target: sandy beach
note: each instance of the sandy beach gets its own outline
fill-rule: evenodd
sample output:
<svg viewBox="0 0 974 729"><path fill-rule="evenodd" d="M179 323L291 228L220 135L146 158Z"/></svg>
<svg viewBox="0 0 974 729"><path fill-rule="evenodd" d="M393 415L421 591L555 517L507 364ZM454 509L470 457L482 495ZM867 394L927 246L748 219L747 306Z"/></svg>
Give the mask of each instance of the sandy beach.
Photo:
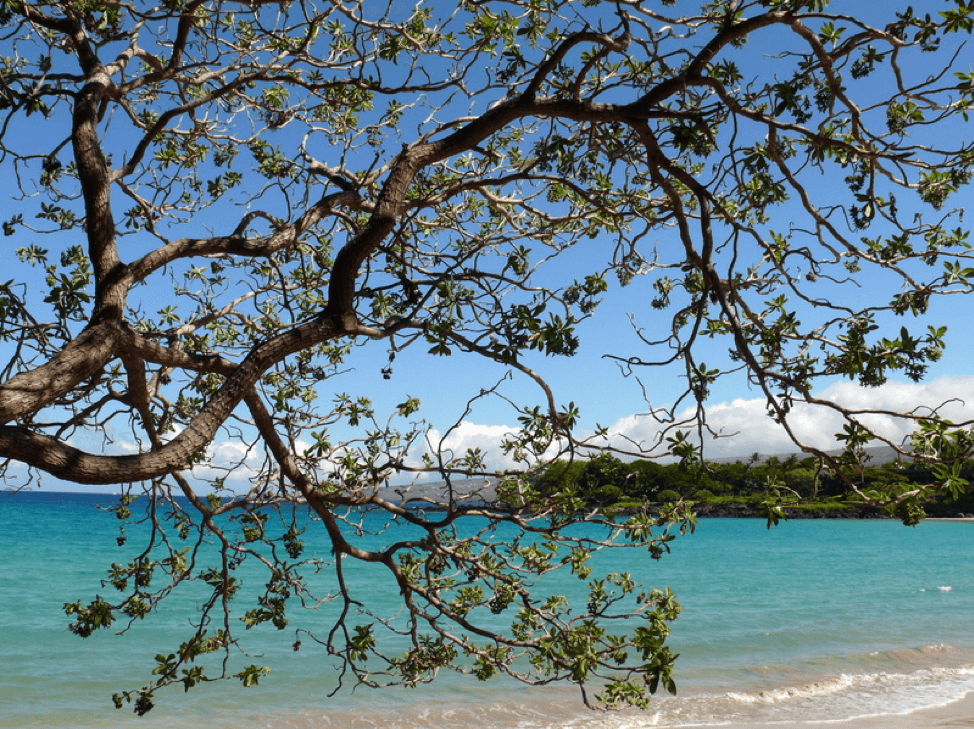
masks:
<svg viewBox="0 0 974 729"><path fill-rule="evenodd" d="M974 727L974 692L960 700L946 705L919 710L906 714L869 716L837 721L793 722L781 722L754 724L746 723L720 724L721 729L816 729L824 727L835 727L835 729L932 729L936 727Z"/></svg>
<svg viewBox="0 0 974 729"><path fill-rule="evenodd" d="M952 522L974 522L974 518L968 517L927 517L924 521Z"/></svg>

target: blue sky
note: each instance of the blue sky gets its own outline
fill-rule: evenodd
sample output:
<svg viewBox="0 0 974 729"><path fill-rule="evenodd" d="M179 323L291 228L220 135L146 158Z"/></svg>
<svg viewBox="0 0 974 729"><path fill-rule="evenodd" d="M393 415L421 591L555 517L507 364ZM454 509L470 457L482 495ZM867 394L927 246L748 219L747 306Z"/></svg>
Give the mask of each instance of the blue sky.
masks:
<svg viewBox="0 0 974 729"><path fill-rule="evenodd" d="M653 441L656 425L644 415L651 408L670 407L686 387L680 362L661 368L641 368L635 377L623 377L618 363L604 355L635 356L651 359L653 355L634 333L633 322L655 338L667 327L672 311L657 312L647 304L654 295L651 285L658 272L650 272L624 289L609 277L610 289L593 317L579 325L580 349L573 358L527 357L523 360L547 380L561 405L574 402L581 411L580 433L590 432L597 423L610 428L613 445ZM518 425L513 407L542 403L539 388L521 375L510 376L506 368L473 355L431 356L422 341L397 355L390 379L382 377L388 354L387 342L369 342L351 356L346 372L322 383L321 396L327 400L340 392L371 397L382 420L408 393L424 403L418 415L431 425L434 440L462 416L464 422L451 435L447 445L458 453L472 446L488 451L488 464L499 468L510 464L497 450L497 440ZM960 398L944 411L956 420L969 420L967 402L974 403L974 369L971 364L974 329L969 303L959 296L933 301L929 315L915 323L887 317L893 336L904 323L916 335L929 323L948 326L947 352L941 361L931 366L924 383L910 383L901 377L879 388L864 389L841 379L821 384L821 392L850 405L898 410ZM764 413L764 401L740 373L722 378L712 389L708 410L712 426L737 436L706 443L706 454L715 457L794 451L782 432ZM613 241L584 241L545 277L581 276L603 266ZM859 302L874 294L886 302L897 291L883 275L865 271L846 284L808 290ZM811 446L831 447L839 422L828 414L796 411L799 436ZM745 71L768 71L767 65L789 63L771 54L777 35L758 37L740 57ZM844 203L848 194L840 183L841 174L823 177L816 192L823 202ZM888 3L837 0L829 10L870 15L886 10ZM142 291L145 310L150 311L172 302L172 290L155 283ZM71 242L23 234L4 240L10 258L14 248L34 241L55 251ZM795 202L774 208L771 225L787 226L803 217ZM648 243L666 255L680 245L672 230L660 227ZM970 123L935 130L952 141L974 139ZM883 96L874 78L854 85L853 92L866 101ZM726 361L726 343L704 344L707 363ZM0 219L22 211L25 204L6 196L0 199ZM237 447L220 438L212 447L212 456L218 463L225 455L238 453ZM906 435L903 425L875 418L876 426L898 440ZM224 218L212 215L195 222L218 233L226 232ZM39 292L40 272L18 268L16 276ZM133 256L145 249L139 235L125 239L122 253ZM479 399L470 413L463 415L469 399L498 382L497 394ZM972 194L964 189L948 202L945 212L966 206ZM122 437L114 446L121 453L134 446ZM27 124L16 133L27 140L34 131ZM901 216L913 214L909 201L904 201ZM118 213L126 207L120 195L116 203ZM809 307L802 315L815 316Z"/></svg>

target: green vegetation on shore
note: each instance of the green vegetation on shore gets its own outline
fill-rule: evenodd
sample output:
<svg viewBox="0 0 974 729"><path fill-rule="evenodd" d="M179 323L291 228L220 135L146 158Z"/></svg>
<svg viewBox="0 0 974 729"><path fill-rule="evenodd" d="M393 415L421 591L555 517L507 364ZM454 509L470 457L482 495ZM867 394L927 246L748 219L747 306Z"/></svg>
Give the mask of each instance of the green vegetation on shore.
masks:
<svg viewBox="0 0 974 729"><path fill-rule="evenodd" d="M697 511L704 515L733 511L742 515L766 515L770 507L782 508L787 516L836 515L845 512L865 515L867 509L858 495L849 489L840 477L819 466L816 458L792 455L784 458L752 456L748 460L730 463L666 464L645 460L625 462L610 454L603 454L589 460L558 460L537 476L536 485L543 492L567 492L589 507L612 509L636 509L682 501L693 502ZM893 461L860 469L856 483L860 491L868 492L883 486L929 483L935 476L932 470L910 462ZM974 499L966 496L959 500L946 499L927 504L927 512L943 515L974 511ZM968 461L962 465L961 476L969 481L974 480L974 462Z"/></svg>

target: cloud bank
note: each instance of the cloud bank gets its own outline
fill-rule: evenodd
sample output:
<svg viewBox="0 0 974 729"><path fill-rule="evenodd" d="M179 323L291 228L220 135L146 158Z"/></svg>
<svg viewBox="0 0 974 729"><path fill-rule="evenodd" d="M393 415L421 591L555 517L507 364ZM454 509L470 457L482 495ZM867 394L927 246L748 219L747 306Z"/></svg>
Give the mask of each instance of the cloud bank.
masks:
<svg viewBox="0 0 974 729"><path fill-rule="evenodd" d="M925 383L889 382L877 388L866 388L851 382L836 383L817 394L817 398L834 402L848 409L863 412L855 416L862 424L894 442L902 442L916 427L910 419L882 413L913 413L921 416L935 413L959 424L974 418L974 377L947 377ZM763 398L738 398L731 401L709 404L706 408L708 422L719 438L706 437L703 444L706 458L746 457L755 451L766 454L797 451L785 429L769 418ZM796 438L807 445L823 449L832 449L840 446L835 437L845 422L841 414L831 408L798 403L787 420ZM631 415L620 419L609 430L611 444L621 446L626 440L649 444L658 437L660 425L649 415ZM693 410L689 408L678 414L678 421L692 416Z"/></svg>
<svg viewBox="0 0 974 729"><path fill-rule="evenodd" d="M862 424L894 442L902 442L914 428L912 421L880 412L928 415L934 412L959 424L974 420L974 376L947 377L925 383L891 382L877 388L865 388L851 382L836 383L817 394L820 399L833 401L848 409L864 412L856 416ZM704 453L707 458L745 457L755 452L766 454L794 452L798 450L783 427L768 417L764 398L737 398L729 401L708 404L706 408L708 424L721 437L704 439ZM501 452L500 443L504 436L514 431L513 426L481 425L464 421L443 440L444 447L460 455L468 448L480 448L485 454L488 467L495 469L515 467L513 460ZM799 403L788 418L794 435L807 445L823 449L833 449L840 446L834 435L841 431L844 421L839 413L829 408ZM619 418L608 430L608 445L633 451L633 443L642 444L647 448L657 441L662 426L648 414L632 414ZM678 414L678 421L691 417L694 409L689 408ZM435 430L430 432L432 443L439 440L440 434Z"/></svg>
<svg viewBox="0 0 974 729"><path fill-rule="evenodd" d="M974 376L942 378L924 383L891 382L876 388L864 388L850 382L835 383L818 394L819 398L836 402L847 408L865 412L857 417L862 423L894 442L902 442L914 428L910 420L872 411L911 412L921 416L936 413L958 424L974 424ZM755 452L767 454L796 452L797 448L784 429L767 416L764 399L759 398L738 398L706 405L707 419L712 429L721 435L717 438L706 437L703 454L708 458L745 458ZM423 453L433 455L439 447L446 458L464 455L468 449L481 449L487 471L497 471L519 467L510 453L504 453L501 444L505 437L517 431L516 426L480 424L463 420L446 434L431 428L425 443L417 443L406 459L408 466L420 467ZM246 489L263 464L263 451L259 448L249 449L239 442L217 441L208 446L206 463L193 468L193 478L200 482L226 476L228 486L236 490ZM839 447L834 435L841 431L843 420L836 411L802 404L796 405L788 420L797 438L807 445L823 449ZM649 446L659 440L660 424L647 414L629 414L618 419L608 430L608 444L631 452L634 443ZM115 447L118 452L137 452L137 445L116 441ZM406 482L415 477L403 472L394 482ZM678 414L678 420L690 417L693 411L689 408ZM557 451L552 447L545 456L554 457ZM308 444L301 443L298 448L307 448ZM71 491L76 487L63 484Z"/></svg>

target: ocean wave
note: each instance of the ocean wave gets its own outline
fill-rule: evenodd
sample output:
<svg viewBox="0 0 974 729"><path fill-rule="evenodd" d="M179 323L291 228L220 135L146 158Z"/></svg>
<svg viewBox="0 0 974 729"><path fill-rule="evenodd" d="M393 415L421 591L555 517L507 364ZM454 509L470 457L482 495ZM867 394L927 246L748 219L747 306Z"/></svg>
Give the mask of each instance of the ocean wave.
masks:
<svg viewBox="0 0 974 729"><path fill-rule="evenodd" d="M761 703L770 704L799 699L827 696L847 689L855 684L855 677L843 674L835 678L814 682L801 686L787 687L753 693L728 692L727 697L745 704Z"/></svg>
<svg viewBox="0 0 974 729"><path fill-rule="evenodd" d="M931 667L908 673L895 673L841 674L835 677L799 685L754 692L728 692L726 697L743 704L771 704L831 696L836 694L866 691L873 692L877 689L891 690L924 686L930 683L943 683L945 679L956 679L957 690L948 692L952 700L960 698L974 687L968 679L974 676L974 665L958 667Z"/></svg>
<svg viewBox="0 0 974 729"><path fill-rule="evenodd" d="M258 726L262 729L334 729L351 726L363 729L426 729L431 726L448 726L452 729L479 729L485 725L498 729L673 729L680 727L714 727L729 723L758 727L762 725L799 721L825 722L880 715L907 714L918 709L950 704L974 689L974 665L950 668L938 667L903 673L846 673L797 685L756 691L686 694L675 697L655 697L648 711L590 712L581 708L576 695L561 690L494 694L492 699L467 697L433 704L419 703L401 707L353 711L295 712L263 717L257 724L235 723L236 728Z"/></svg>

